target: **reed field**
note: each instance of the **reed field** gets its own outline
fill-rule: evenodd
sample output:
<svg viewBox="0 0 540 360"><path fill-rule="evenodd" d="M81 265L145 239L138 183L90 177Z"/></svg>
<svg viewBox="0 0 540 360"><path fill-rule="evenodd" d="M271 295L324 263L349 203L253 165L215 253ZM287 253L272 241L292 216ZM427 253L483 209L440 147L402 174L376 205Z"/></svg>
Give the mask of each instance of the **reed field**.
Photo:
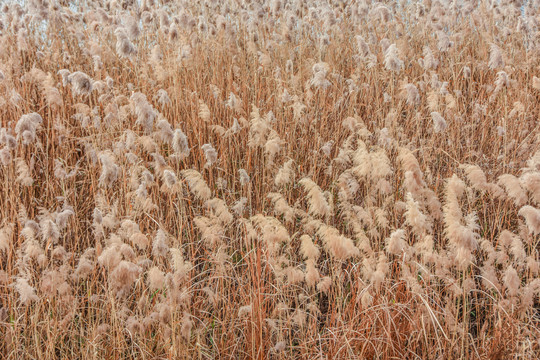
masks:
<svg viewBox="0 0 540 360"><path fill-rule="evenodd" d="M540 0L519 1L219 0L0 0L0 359L536 359L540 357Z"/></svg>

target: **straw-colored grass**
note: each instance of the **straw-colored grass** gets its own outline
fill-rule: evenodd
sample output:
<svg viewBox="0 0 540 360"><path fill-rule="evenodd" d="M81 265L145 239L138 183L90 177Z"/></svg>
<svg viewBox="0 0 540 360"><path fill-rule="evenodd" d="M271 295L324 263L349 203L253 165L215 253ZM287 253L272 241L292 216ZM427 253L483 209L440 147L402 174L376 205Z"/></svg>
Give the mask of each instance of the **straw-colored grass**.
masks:
<svg viewBox="0 0 540 360"><path fill-rule="evenodd" d="M287 1L29 0L3 3L0 14L0 358L5 359L294 359L485 359L536 358L540 357L540 245L540 7L538 2L451 2Z"/></svg>

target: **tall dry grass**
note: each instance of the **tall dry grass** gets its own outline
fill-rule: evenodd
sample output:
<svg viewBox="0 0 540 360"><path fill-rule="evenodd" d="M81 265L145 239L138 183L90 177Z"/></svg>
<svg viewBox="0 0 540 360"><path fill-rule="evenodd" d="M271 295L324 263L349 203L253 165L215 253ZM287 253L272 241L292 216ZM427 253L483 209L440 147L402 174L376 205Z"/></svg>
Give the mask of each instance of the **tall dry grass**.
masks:
<svg viewBox="0 0 540 360"><path fill-rule="evenodd" d="M540 63L539 2L431 1L405 3L358 1L77 1L29 0L2 4L0 22L0 357L7 359L159 359L164 358L485 359L536 358L540 355L539 269L540 199Z"/></svg>

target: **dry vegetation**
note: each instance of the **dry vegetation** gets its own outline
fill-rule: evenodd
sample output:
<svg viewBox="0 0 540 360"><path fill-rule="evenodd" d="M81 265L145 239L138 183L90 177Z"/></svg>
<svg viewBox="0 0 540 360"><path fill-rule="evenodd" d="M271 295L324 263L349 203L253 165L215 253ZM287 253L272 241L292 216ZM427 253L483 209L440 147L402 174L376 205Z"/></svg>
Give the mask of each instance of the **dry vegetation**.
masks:
<svg viewBox="0 0 540 360"><path fill-rule="evenodd" d="M0 14L0 351L1 359L170 359L174 358L371 359L485 359L536 358L540 355L539 255L540 229L540 5L538 1L393 2L349 1L254 1L78 0L31 0L3 3Z"/></svg>

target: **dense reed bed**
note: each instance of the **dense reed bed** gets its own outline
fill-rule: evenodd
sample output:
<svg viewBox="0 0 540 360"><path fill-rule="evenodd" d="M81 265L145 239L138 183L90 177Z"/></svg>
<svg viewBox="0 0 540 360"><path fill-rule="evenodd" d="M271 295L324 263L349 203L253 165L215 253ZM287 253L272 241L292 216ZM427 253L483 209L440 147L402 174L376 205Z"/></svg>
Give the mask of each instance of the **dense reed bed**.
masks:
<svg viewBox="0 0 540 360"><path fill-rule="evenodd" d="M532 359L540 356L540 146L540 3L536 1L457 1L389 2L319 0L301 1L32 0L3 2L0 11L0 357L4 359L268 359Z"/></svg>

